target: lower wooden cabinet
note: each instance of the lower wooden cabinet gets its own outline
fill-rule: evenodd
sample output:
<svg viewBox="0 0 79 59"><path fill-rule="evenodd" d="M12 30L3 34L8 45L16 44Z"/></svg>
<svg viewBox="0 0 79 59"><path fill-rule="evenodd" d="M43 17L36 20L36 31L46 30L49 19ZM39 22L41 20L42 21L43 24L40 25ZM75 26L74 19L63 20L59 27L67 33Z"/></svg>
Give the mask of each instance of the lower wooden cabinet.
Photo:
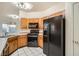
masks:
<svg viewBox="0 0 79 59"><path fill-rule="evenodd" d="M27 35L18 35L20 36L16 36L8 38L7 43L3 51L3 55L6 56L10 55L11 54L17 49L27 45L28 43ZM43 35L38 35L38 46L42 48L43 48Z"/></svg>
<svg viewBox="0 0 79 59"><path fill-rule="evenodd" d="M27 35L19 35L21 36L16 36L8 38L7 44L6 45L3 51L3 55L6 56L10 55L11 54L17 49L19 48L27 45Z"/></svg>
<svg viewBox="0 0 79 59"><path fill-rule="evenodd" d="M22 47L27 45L27 35L22 35L18 36L18 48Z"/></svg>
<svg viewBox="0 0 79 59"><path fill-rule="evenodd" d="M43 48L43 35L39 35L38 38L38 46L42 48Z"/></svg>
<svg viewBox="0 0 79 59"><path fill-rule="evenodd" d="M9 52L9 48L8 41L3 51L2 56L8 56Z"/></svg>
<svg viewBox="0 0 79 59"><path fill-rule="evenodd" d="M8 38L7 43L3 51L3 56L7 56L14 52L17 48L17 37L15 36L16 37L12 37Z"/></svg>
<svg viewBox="0 0 79 59"><path fill-rule="evenodd" d="M9 50L9 54L10 54L16 50L18 46L17 47L18 42L17 41L17 37L12 37L8 39Z"/></svg>

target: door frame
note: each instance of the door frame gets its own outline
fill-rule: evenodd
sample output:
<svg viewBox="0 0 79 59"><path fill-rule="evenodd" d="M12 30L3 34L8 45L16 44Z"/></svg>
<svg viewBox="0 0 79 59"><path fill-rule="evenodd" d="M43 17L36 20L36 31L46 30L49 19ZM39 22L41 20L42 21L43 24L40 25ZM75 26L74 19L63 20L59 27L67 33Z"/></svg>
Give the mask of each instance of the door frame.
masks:
<svg viewBox="0 0 79 59"><path fill-rule="evenodd" d="M74 39L74 4L76 4L76 2L67 2L65 6L65 12L66 20L65 18L66 22L65 28L66 26L65 31L66 29L65 36L65 40L66 38L65 43L65 55L68 56L74 56L74 48L73 50L74 46L74 43L73 45Z"/></svg>
<svg viewBox="0 0 79 59"><path fill-rule="evenodd" d="M77 2L73 4L73 56L75 56L75 52L74 54L75 50L74 51L75 46L75 37L74 39L75 33L74 35L75 30L74 32L75 26L75 22L74 24L75 19L74 16L75 18L74 11L75 13L74 9L74 5L79 4L78 2Z"/></svg>

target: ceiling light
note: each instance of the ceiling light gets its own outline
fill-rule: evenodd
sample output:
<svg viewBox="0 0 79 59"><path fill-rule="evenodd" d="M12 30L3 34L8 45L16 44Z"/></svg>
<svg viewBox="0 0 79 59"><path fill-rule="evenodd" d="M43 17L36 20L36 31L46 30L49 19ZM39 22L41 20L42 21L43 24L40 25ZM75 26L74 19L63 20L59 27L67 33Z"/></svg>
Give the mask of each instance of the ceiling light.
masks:
<svg viewBox="0 0 79 59"><path fill-rule="evenodd" d="M25 2L27 3L23 2L13 2L13 4L17 6L17 7L23 9L27 9L25 10L30 9L28 10L32 9L33 5L29 3Z"/></svg>
<svg viewBox="0 0 79 59"><path fill-rule="evenodd" d="M25 9L32 9L33 5L29 3L24 3L25 7Z"/></svg>
<svg viewBox="0 0 79 59"><path fill-rule="evenodd" d="M17 15L9 15L7 16L13 19L18 19L20 17Z"/></svg>

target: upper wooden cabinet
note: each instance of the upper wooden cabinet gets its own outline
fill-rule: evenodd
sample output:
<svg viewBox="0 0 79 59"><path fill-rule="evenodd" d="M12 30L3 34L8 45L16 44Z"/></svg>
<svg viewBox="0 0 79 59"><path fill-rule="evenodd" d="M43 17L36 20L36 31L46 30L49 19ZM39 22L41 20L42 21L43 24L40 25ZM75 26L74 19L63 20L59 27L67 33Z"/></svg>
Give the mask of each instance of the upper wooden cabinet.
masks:
<svg viewBox="0 0 79 59"><path fill-rule="evenodd" d="M37 18L32 18L27 20L29 20L29 23L39 23L39 19Z"/></svg>
<svg viewBox="0 0 79 59"><path fill-rule="evenodd" d="M38 23L39 28L37 29L43 29L43 19L39 18L21 18L21 24L20 22L21 26L21 29L29 29L29 23Z"/></svg>
<svg viewBox="0 0 79 59"><path fill-rule="evenodd" d="M21 21L20 23L21 29L27 29L27 26L28 22L26 18L21 18L20 22Z"/></svg>
<svg viewBox="0 0 79 59"><path fill-rule="evenodd" d="M43 19L40 18L39 21L39 29L43 29Z"/></svg>

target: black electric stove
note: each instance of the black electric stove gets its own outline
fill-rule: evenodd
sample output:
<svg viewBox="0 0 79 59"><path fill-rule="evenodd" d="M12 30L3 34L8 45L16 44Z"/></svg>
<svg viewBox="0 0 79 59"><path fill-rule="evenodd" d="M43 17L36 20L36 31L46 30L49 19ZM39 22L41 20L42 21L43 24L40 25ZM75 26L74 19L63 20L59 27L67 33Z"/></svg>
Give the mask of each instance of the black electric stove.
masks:
<svg viewBox="0 0 79 59"><path fill-rule="evenodd" d="M28 47L38 47L38 43L37 39L38 39L39 30L31 30L29 34L28 35Z"/></svg>

